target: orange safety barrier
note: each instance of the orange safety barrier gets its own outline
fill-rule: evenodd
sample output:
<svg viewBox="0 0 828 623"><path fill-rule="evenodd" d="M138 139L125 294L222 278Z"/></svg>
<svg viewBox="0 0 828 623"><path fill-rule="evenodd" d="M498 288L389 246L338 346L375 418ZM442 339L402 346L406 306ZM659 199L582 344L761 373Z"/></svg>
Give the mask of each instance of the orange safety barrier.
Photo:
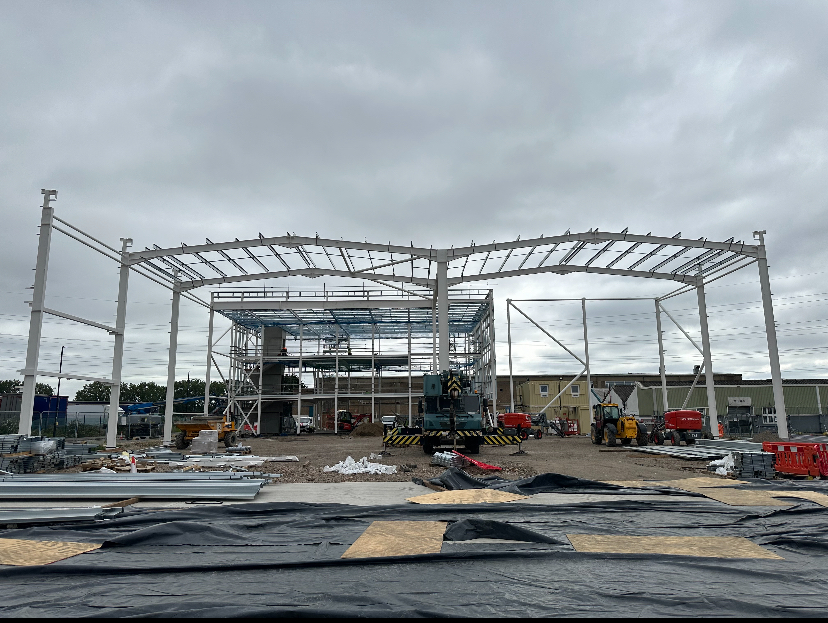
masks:
<svg viewBox="0 0 828 623"><path fill-rule="evenodd" d="M828 477L828 444L823 443L763 442L763 451L776 454L774 468L777 472L794 475L804 475L814 477Z"/></svg>

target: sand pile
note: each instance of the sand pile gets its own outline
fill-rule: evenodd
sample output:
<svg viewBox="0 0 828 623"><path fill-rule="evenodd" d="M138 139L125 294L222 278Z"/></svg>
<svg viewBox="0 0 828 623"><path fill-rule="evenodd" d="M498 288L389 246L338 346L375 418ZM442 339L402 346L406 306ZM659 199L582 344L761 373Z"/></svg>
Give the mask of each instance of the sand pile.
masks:
<svg viewBox="0 0 828 623"><path fill-rule="evenodd" d="M378 423L374 423L366 421L358 425L351 434L351 436L358 437L379 437L383 436L384 428L382 424Z"/></svg>

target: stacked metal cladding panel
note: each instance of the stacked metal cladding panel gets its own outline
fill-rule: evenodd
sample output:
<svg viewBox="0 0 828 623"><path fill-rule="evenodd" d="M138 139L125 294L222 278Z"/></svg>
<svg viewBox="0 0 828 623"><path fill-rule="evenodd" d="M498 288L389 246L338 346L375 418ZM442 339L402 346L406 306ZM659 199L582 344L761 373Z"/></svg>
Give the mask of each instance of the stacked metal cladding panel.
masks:
<svg viewBox="0 0 828 623"><path fill-rule="evenodd" d="M436 315L433 294L429 289L377 287L357 288L223 290L214 292L211 301L214 311L232 320L228 346L220 339L211 344L210 360L227 358L228 406L242 431L257 434L295 434L295 417L313 415L316 430L339 430L337 412L344 411L370 415L373 422L385 415L396 415L398 425L414 426L421 374L434 371L436 359ZM493 300L492 290L456 289L449 292L448 321L451 344L451 366L468 374L478 395L492 399L496 382L494 347ZM297 379L307 388L299 393Z"/></svg>
<svg viewBox="0 0 828 623"><path fill-rule="evenodd" d="M65 438L34 437L23 435L0 435L0 470L13 473L31 473L48 469L58 469L72 467L80 464L84 459L74 450L67 452L65 446Z"/></svg>
<svg viewBox="0 0 828 623"><path fill-rule="evenodd" d="M771 479L775 476L774 465L775 454L766 452L734 452L734 475L739 478L756 478Z"/></svg>
<svg viewBox="0 0 828 623"><path fill-rule="evenodd" d="M631 446L627 447L628 450L650 454L669 456L687 460L709 460L720 459L731 453L742 452L762 452L762 444L753 442L724 440L709 440L699 439L694 446L687 447L681 446L664 446L652 445L643 447Z"/></svg>
<svg viewBox="0 0 828 623"><path fill-rule="evenodd" d="M52 501L85 499L93 500L138 498L142 500L215 501L252 500L267 481L263 479L218 473L198 474L181 473L177 474L74 474L0 475L0 500L27 500Z"/></svg>

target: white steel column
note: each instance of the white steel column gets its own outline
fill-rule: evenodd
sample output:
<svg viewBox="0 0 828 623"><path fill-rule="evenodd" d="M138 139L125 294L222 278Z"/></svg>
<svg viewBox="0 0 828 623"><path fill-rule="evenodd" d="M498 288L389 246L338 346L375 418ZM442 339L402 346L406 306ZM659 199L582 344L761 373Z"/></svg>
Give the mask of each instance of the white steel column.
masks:
<svg viewBox="0 0 828 623"><path fill-rule="evenodd" d="M493 417L496 416L496 409L498 394L497 380L496 359L495 328L494 306L493 291L490 290L490 309L489 332L490 365L491 371L491 386L492 396L490 408L490 412Z"/></svg>
<svg viewBox="0 0 828 623"><path fill-rule="evenodd" d="M261 434L262 404L263 400L264 366L264 326L263 323L260 327L260 335L254 343L258 347L259 353L259 377L258 390L257 413L257 419L255 433L256 437ZM298 419L296 423L298 434Z"/></svg>
<svg viewBox="0 0 828 623"><path fill-rule="evenodd" d="M754 232L754 236L759 239L758 252L758 266L764 313L768 350L777 420L778 434L781 439L789 439L786 408L784 398L775 323L764 239L765 230Z"/></svg>
<svg viewBox="0 0 828 623"><path fill-rule="evenodd" d="M413 427L412 402L412 347L411 328L410 313L409 311L408 338L408 426Z"/></svg>
<svg viewBox="0 0 828 623"><path fill-rule="evenodd" d="M816 397L818 412L821 416L822 410L821 399L818 385L815 385Z"/></svg>
<svg viewBox="0 0 828 623"><path fill-rule="evenodd" d="M116 448L118 414L123 356L125 323L128 287L129 266L127 262L128 250L132 243L132 239L122 238L121 261L119 276L119 285L114 340L113 365L112 369L110 399L107 429L106 448Z"/></svg>
<svg viewBox="0 0 828 623"><path fill-rule="evenodd" d="M371 423L375 422L375 374L376 370L375 361L375 326L372 324L371 345Z"/></svg>
<svg viewBox="0 0 828 623"><path fill-rule="evenodd" d="M43 309L45 302L45 292L49 258L52 223L55 208L50 207L50 201L57 198L57 190L41 189L44 196L42 209L38 248L32 297L29 333L19 423L18 434L30 435L33 415L36 381L43 316Z"/></svg>
<svg viewBox="0 0 828 623"><path fill-rule="evenodd" d="M335 376L334 399L334 408L335 418L338 411L338 401L339 379L339 326L337 324L335 337L336 341L335 366Z"/></svg>
<svg viewBox="0 0 828 623"><path fill-rule="evenodd" d="M714 439L719 438L718 417L716 405L715 388L709 336L708 319L706 307L706 302L704 288L703 277L700 273L697 278L697 291L703 352L705 371L706 386L708 398L708 411L711 433Z"/></svg>
<svg viewBox="0 0 828 623"><path fill-rule="evenodd" d="M438 251L437 272L439 345L439 368L438 373L449 369L450 364L449 349L449 336L448 291L447 274L448 266L446 249Z"/></svg>
<svg viewBox="0 0 828 623"><path fill-rule="evenodd" d="M164 443L168 445L171 441L174 409L174 388L176 368L177 340L180 300L180 291L177 279L177 274L175 274L176 283L173 287L170 328L170 342L168 360L168 367L165 410L164 431Z"/></svg>
<svg viewBox="0 0 828 623"><path fill-rule="evenodd" d="M298 416L301 417L302 413L302 384L303 362L303 324L299 324L299 357L297 374L298 384L298 404L297 408ZM318 414L314 416L312 421L315 426L315 421L318 416ZM321 425L321 418L320 423Z"/></svg>
<svg viewBox="0 0 828 623"><path fill-rule="evenodd" d="M663 411L666 412L668 408L668 396L666 380L666 373L664 357L663 336L661 320L661 311L659 299L655 299L657 337L658 341L660 373L663 404L662 402ZM655 404L654 406L654 413L655 411Z"/></svg>
<svg viewBox="0 0 828 623"><path fill-rule="evenodd" d="M513 369L512 358L511 331L510 313L511 299L507 299L507 333L508 353L509 375L510 401L510 412L514 413L515 409L514 396Z"/></svg>
<svg viewBox="0 0 828 623"><path fill-rule="evenodd" d="M585 306L586 299L582 297L582 308L583 330L584 338L585 362L587 381L588 407L591 418L592 406L592 397L591 378L590 363L588 345L588 332L587 325L586 304Z"/></svg>
<svg viewBox="0 0 828 623"><path fill-rule="evenodd" d="M209 312L208 332L207 355L207 364L205 378L204 416L209 415L210 387L210 383L212 362L213 333L214 327L214 313L212 296L211 292L211 302Z"/></svg>
<svg viewBox="0 0 828 623"><path fill-rule="evenodd" d="M435 291L432 303L432 357L433 361L432 366L432 374L439 374L437 348L437 323L436 310L437 300L436 293Z"/></svg>

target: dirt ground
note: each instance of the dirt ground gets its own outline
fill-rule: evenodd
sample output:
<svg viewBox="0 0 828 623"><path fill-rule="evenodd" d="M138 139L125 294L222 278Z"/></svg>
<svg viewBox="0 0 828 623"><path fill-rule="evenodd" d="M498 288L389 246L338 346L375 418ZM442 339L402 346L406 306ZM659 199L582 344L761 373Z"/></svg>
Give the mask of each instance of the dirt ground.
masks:
<svg viewBox="0 0 828 623"><path fill-rule="evenodd" d="M501 476L508 479L517 479L547 472L552 472L597 480L671 479L689 477L699 473L709 474L706 469L707 461L688 461L662 456L644 454L625 450L594 446L587 437L572 437L564 439L546 435L542 440L530 439L523 444L524 455L514 455L518 446L497 447L483 446L474 459L503 468ZM389 448L382 457L369 460L399 467L396 475L343 475L333 472L323 472L323 467L333 465L349 456L357 460L384 452L381 437L336 437L330 434L306 434L299 436L245 439L244 443L252 447L253 454L262 456L294 455L300 458L299 463L268 463L265 470L282 474L281 482L407 481L414 477L429 478L439 475L446 468L430 465L430 457L425 455L420 446L404 448Z"/></svg>

